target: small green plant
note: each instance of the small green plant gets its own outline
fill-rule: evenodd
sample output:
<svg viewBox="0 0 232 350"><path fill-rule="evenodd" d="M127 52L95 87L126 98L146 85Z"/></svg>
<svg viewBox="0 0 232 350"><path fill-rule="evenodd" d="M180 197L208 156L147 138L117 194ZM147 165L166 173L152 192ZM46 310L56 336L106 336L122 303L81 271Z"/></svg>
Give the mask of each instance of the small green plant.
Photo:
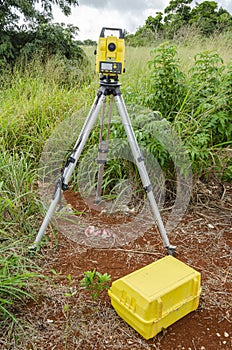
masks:
<svg viewBox="0 0 232 350"><path fill-rule="evenodd" d="M109 289L109 285L108 285L111 279L111 276L106 273L102 274L95 269L92 271L85 271L84 273L84 277L81 281L81 286L85 288L91 295L94 300L98 298L101 292L106 289Z"/></svg>

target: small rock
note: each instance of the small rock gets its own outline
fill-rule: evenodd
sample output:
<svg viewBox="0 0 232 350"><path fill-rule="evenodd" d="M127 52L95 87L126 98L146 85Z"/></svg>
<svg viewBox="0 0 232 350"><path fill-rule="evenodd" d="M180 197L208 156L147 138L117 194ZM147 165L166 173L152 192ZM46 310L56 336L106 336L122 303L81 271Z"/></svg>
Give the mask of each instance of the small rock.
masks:
<svg viewBox="0 0 232 350"><path fill-rule="evenodd" d="M221 336L220 333L216 333L216 334L219 338Z"/></svg>
<svg viewBox="0 0 232 350"><path fill-rule="evenodd" d="M225 340L221 343L226 344L227 342Z"/></svg>
<svg viewBox="0 0 232 350"><path fill-rule="evenodd" d="M201 346L200 350L205 350L207 349L203 346Z"/></svg>
<svg viewBox="0 0 232 350"><path fill-rule="evenodd" d="M127 205L123 205L122 207L124 212L127 213L134 213L135 212L135 208L130 209Z"/></svg>
<svg viewBox="0 0 232 350"><path fill-rule="evenodd" d="M226 338L230 336L229 335L227 332L224 332L224 335Z"/></svg>
<svg viewBox="0 0 232 350"><path fill-rule="evenodd" d="M208 224L208 227L213 229L215 227L211 224Z"/></svg>
<svg viewBox="0 0 232 350"><path fill-rule="evenodd" d="M47 323L53 323L55 321L51 319L47 319Z"/></svg>

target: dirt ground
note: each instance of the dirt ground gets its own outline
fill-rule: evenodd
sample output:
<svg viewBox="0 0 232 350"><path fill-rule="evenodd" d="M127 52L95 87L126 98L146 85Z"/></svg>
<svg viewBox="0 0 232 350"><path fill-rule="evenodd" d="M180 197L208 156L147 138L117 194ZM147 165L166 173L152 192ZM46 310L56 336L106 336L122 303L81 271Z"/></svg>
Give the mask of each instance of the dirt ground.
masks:
<svg viewBox="0 0 232 350"><path fill-rule="evenodd" d="M16 340L3 344L2 349L72 350L77 349L89 350L118 349L194 350L231 350L232 329L231 318L231 244L232 230L231 220L232 198L231 185L224 186L221 194L217 201L198 200L198 205L190 206L181 222L169 237L171 242L177 246L175 257L200 272L202 277L202 291L198 309L192 312L166 329L150 340L145 340L132 328L118 316L110 304L110 300L106 291L101 294L100 299L92 300L90 295L79 285L85 271L96 268L98 272L110 274L113 281L163 257L167 254L156 226L152 228L132 242L120 247L104 248L89 247L72 241L59 232L55 239L52 235L40 252L40 264L45 274L51 278L46 283L46 288L41 287L40 296L36 301L31 301L20 311L18 316L26 326L26 330L19 332L17 337L25 339L18 346ZM115 218L109 215L100 216L89 210L89 220L101 221ZM78 198L67 194L67 200L74 206L78 206Z"/></svg>

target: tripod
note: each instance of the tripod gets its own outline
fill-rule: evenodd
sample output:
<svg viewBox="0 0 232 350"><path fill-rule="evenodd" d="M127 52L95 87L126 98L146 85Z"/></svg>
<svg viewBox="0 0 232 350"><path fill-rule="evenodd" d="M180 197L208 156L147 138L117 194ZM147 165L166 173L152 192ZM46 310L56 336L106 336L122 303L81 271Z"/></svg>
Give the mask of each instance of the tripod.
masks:
<svg viewBox="0 0 232 350"><path fill-rule="evenodd" d="M103 75L100 80L100 88L96 96L92 106L82 128L79 136L70 155L68 157L61 174L56 184L52 200L34 243L30 249L37 249L55 210L57 205L60 200L63 191L67 190L70 179L83 149L100 111L104 106L107 96L111 96L115 100L118 111L127 136L131 151L141 179L144 189L146 193L153 213L156 219L157 223L164 245L167 249L170 255L174 255L175 250L175 246L170 245L169 241L154 195L148 174L144 163L144 159L140 151L128 113L124 102L117 77L107 77ZM97 195L96 198L96 203L100 202L100 191L104 165L107 155L107 146L103 142L100 150L99 148L98 159L99 167Z"/></svg>

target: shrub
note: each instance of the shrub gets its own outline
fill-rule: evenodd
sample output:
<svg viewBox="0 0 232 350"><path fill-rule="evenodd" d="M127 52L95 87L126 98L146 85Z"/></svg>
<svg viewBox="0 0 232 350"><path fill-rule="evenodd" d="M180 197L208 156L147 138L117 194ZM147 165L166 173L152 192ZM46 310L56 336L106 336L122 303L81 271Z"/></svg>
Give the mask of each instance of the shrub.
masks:
<svg viewBox="0 0 232 350"><path fill-rule="evenodd" d="M177 48L173 45L169 43L164 43L152 51L152 55L154 55L153 60L149 61L150 70L147 82L145 101L144 101L146 105L153 110L159 111L163 116L169 120L173 120L182 103L183 100L186 93L185 78L184 73L180 69L179 61L176 57L177 53Z"/></svg>

